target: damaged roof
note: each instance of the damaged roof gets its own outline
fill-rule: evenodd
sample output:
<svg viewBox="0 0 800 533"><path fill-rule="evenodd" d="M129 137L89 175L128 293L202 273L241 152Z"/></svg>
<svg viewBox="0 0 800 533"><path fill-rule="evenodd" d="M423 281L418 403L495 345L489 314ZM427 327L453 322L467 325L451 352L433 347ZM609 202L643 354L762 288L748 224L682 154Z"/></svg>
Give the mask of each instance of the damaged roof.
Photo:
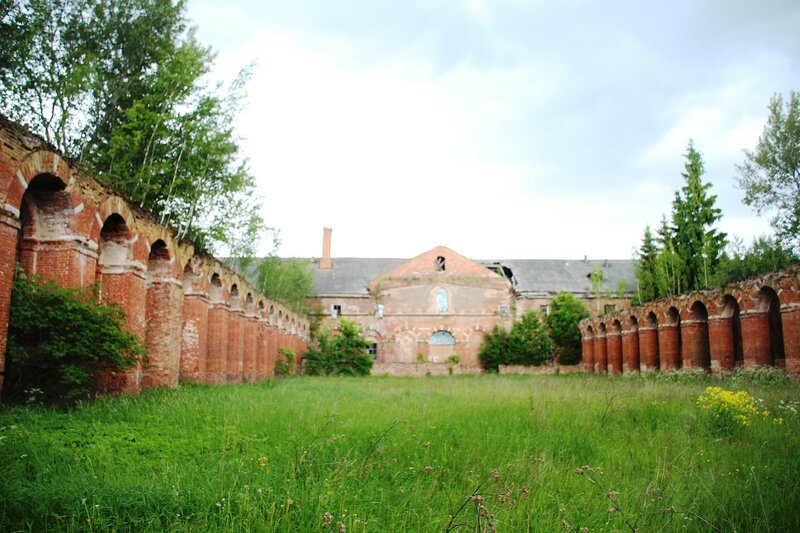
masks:
<svg viewBox="0 0 800 533"><path fill-rule="evenodd" d="M632 260L558 260L536 259L515 259L513 260L473 260L479 264L509 278L515 290L523 296L532 296L555 294L562 291L578 294L591 292L591 282L589 277L596 264L604 273L605 287L612 292L616 292L622 279L625 293L631 293L635 286L635 280ZM409 260L394 258L333 258L333 267L329 269L313 268L314 278L312 292L319 296L367 296L369 283L382 274Z"/></svg>

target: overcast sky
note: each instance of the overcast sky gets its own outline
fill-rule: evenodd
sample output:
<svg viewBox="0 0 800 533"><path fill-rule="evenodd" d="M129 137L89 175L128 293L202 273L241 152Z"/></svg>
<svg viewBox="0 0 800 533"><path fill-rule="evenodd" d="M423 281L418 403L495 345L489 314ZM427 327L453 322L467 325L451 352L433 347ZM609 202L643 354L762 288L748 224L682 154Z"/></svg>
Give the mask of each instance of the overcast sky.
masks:
<svg viewBox="0 0 800 533"><path fill-rule="evenodd" d="M546 258L631 258L647 224L656 227L682 183L683 159L690 138L706 160L706 176L724 214L720 229L748 241L769 230L768 221L743 204L734 178L745 148L753 148L762 132L771 95L800 89L800 1L695 0L663 2L538 1L218 0L188 0L188 10L200 41L218 51L214 76L227 80L251 60L257 64L248 91L248 106L235 125L264 201L264 219L281 230L280 256L320 256L323 225L333 227L333 257L412 257L440 244L475 259Z"/></svg>

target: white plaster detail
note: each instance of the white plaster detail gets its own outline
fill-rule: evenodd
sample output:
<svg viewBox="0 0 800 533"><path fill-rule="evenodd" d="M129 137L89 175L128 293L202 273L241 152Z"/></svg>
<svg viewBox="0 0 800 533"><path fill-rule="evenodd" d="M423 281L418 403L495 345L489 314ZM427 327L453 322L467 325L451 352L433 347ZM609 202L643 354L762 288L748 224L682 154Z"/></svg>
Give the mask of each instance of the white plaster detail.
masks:
<svg viewBox="0 0 800 533"><path fill-rule="evenodd" d="M19 218L20 214L20 211L12 205L8 203L6 203L4 207L5 210L17 218Z"/></svg>

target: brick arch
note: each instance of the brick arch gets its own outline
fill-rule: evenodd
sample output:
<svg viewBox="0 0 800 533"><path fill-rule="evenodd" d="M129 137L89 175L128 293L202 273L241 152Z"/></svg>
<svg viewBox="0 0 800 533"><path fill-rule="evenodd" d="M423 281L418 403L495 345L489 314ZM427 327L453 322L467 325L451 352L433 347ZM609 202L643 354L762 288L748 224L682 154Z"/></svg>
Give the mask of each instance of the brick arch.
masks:
<svg viewBox="0 0 800 533"><path fill-rule="evenodd" d="M711 369L711 360L709 326L709 313L704 299L695 299L690 306L684 312L685 318L680 321L682 360L685 367L690 368L701 368L707 371Z"/></svg>
<svg viewBox="0 0 800 533"><path fill-rule="evenodd" d="M757 362L757 364L785 366L785 351L781 311L782 305L779 293L770 285L764 284L760 289L758 293L757 311L764 314L766 319L766 327L768 331L768 339L769 347L767 353L767 357Z"/></svg>
<svg viewBox="0 0 800 533"><path fill-rule="evenodd" d="M12 179L6 198L6 209L18 214L20 210L22 199L31 181L38 176L45 174L50 175L60 180L68 191L73 201L71 208L75 208L81 204L81 199L70 186L73 182L71 170L67 162L56 152L45 150L38 150L30 153L21 161L14 174L17 179Z"/></svg>
<svg viewBox="0 0 800 533"><path fill-rule="evenodd" d="M232 310L238 310L242 308L241 302L241 298L238 285L237 283L233 283L230 287L228 294L227 302L231 309Z"/></svg>
<svg viewBox="0 0 800 533"><path fill-rule="evenodd" d="M622 348L624 367L624 372L638 372L640 369L640 353L639 330L639 320L636 315L631 314L623 319L622 328Z"/></svg>
<svg viewBox="0 0 800 533"><path fill-rule="evenodd" d="M594 339L594 354L597 371L601 373L607 373L608 369L607 331L606 323L602 321L597 324L597 330Z"/></svg>
<svg viewBox="0 0 800 533"><path fill-rule="evenodd" d="M205 274L203 267L203 259L199 256L193 255L185 262L182 280L183 280L184 292L188 293L192 292L197 293L208 293L210 288L210 279Z"/></svg>
<svg viewBox="0 0 800 533"><path fill-rule="evenodd" d="M184 264L177 259L179 257L177 244L170 232L165 228L157 227L155 231L139 231L139 241L143 242L148 253L147 260L149 263L153 248L159 241L163 244L169 266L168 271L168 275L179 280L182 280L184 269Z"/></svg>
<svg viewBox="0 0 800 533"><path fill-rule="evenodd" d="M742 336L741 311L739 301L735 295L729 292L721 292L715 302L716 315L709 318L709 330L712 370L722 370L729 371L736 367L744 365L744 358Z"/></svg>
<svg viewBox="0 0 800 533"><path fill-rule="evenodd" d="M622 341L621 337L622 329L622 325L619 319L614 318L611 322L607 330L606 336L608 361L611 367L612 374L620 374L623 370L623 362Z"/></svg>
<svg viewBox="0 0 800 533"><path fill-rule="evenodd" d="M130 233L132 240L138 238L138 231L136 219L133 212L125 201L119 197L113 196L108 198L102 203L97 208L89 231L88 238L93 241L99 243L101 230L109 216L116 214L120 216L124 221Z"/></svg>
<svg viewBox="0 0 800 533"><path fill-rule="evenodd" d="M20 232L14 239L16 245L13 252L22 265L26 272L38 274L53 280L65 286L82 286L95 281L96 246L78 232L79 218L85 218L84 205L61 176L45 171L33 176L25 183L18 173L16 184L22 194L17 203L18 209L7 204L7 210L18 216Z"/></svg>

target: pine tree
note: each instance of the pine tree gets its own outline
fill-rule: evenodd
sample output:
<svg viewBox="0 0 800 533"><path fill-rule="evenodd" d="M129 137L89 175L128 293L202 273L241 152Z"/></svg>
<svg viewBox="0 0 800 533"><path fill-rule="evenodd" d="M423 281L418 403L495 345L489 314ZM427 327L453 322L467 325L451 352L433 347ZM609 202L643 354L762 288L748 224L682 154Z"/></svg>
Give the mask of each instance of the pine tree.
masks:
<svg viewBox="0 0 800 533"><path fill-rule="evenodd" d="M680 290L686 291L710 286L711 271L718 264L727 241L726 234L713 227L715 223L721 219L721 210L715 206L716 195L707 194L712 183L703 183L704 166L701 155L690 140L686 155L685 170L682 174L686 184L675 195L672 214L672 236L675 252L680 260Z"/></svg>
<svg viewBox="0 0 800 533"><path fill-rule="evenodd" d="M637 258L635 261L635 273L637 285L637 291L635 296L637 304L652 301L656 299L660 296L659 289L659 276L658 261L659 249L651 230L648 224L645 229L641 247L637 252Z"/></svg>

